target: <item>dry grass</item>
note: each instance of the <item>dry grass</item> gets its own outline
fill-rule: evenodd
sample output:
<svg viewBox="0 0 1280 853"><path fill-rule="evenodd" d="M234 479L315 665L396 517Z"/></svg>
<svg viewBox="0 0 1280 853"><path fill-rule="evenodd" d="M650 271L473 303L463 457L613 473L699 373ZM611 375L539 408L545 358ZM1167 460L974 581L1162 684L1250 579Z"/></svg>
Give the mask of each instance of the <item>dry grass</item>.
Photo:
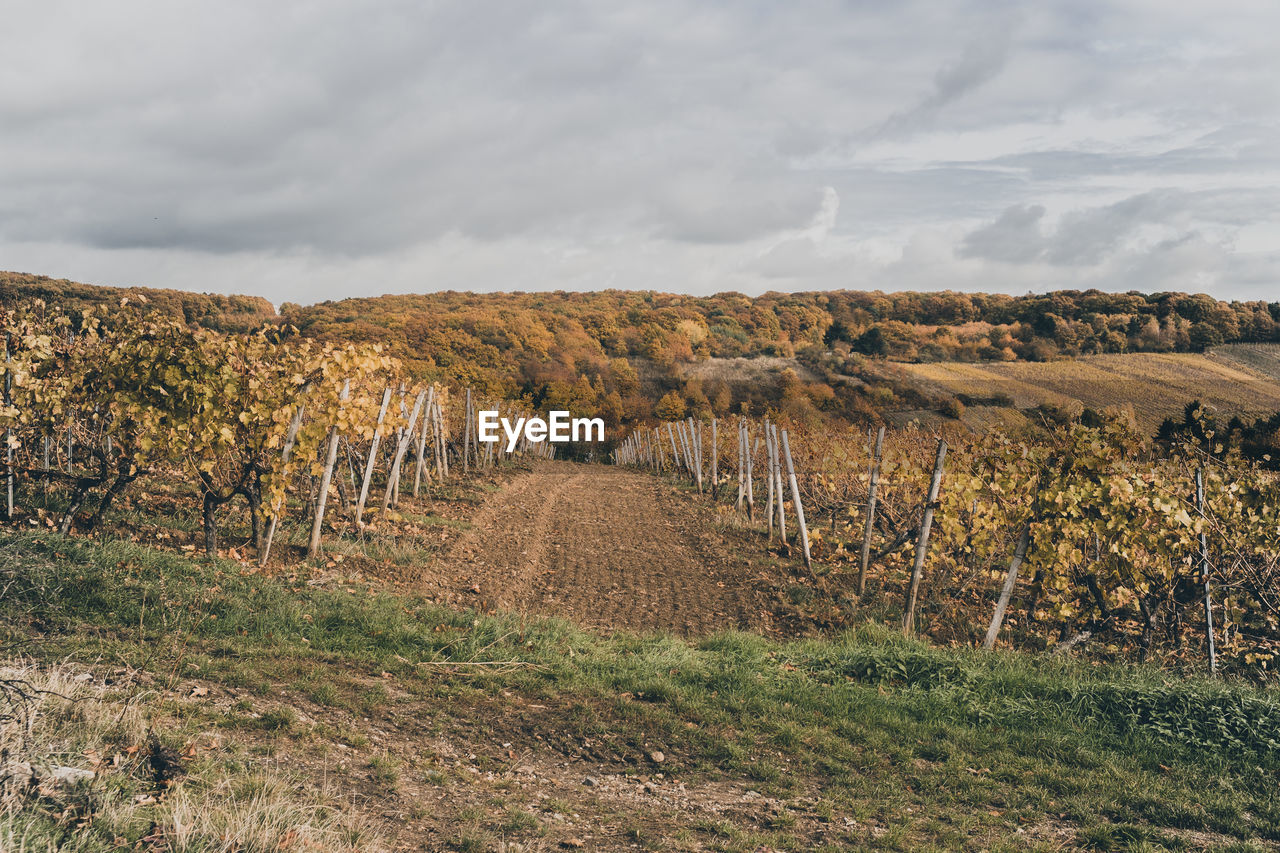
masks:
<svg viewBox="0 0 1280 853"><path fill-rule="evenodd" d="M1227 415L1264 416L1280 411L1280 381L1235 360L1198 354L1135 353L1120 355L1101 355L1061 361L969 364L952 362L903 365L909 374L923 385L949 393L988 398L1005 394L1020 408L1048 405L1069 408L1130 407L1142 428L1153 429L1167 416L1180 416L1185 404L1198 399Z"/></svg>
<svg viewBox="0 0 1280 853"><path fill-rule="evenodd" d="M206 853L240 853L277 851L296 848L331 851L368 851L374 849L358 828L347 823L343 817L313 803L301 802L292 787L277 776L255 775L233 779L225 779L211 789L195 792L192 785L183 785L168 798L169 830L166 839L173 850Z"/></svg>
<svg viewBox="0 0 1280 853"><path fill-rule="evenodd" d="M781 372L788 369L794 371L799 379L806 382L822 381L820 377L795 359L776 357L761 356L749 358L709 358L689 363L682 369L685 377L732 382L776 383Z"/></svg>
<svg viewBox="0 0 1280 853"><path fill-rule="evenodd" d="M380 845L341 813L299 793L286 779L274 773L246 772L242 766L201 758L169 781L158 781L156 750L176 761L183 757L152 734L160 724L181 740L200 733L182 730L166 714L160 694L103 684L90 672L59 665L44 667L21 663L0 664L0 678L7 687L0 703L0 750L5 762L0 774L0 850L22 853L106 850L137 842L156 844L173 853L263 853L288 849L339 851L378 850Z"/></svg>

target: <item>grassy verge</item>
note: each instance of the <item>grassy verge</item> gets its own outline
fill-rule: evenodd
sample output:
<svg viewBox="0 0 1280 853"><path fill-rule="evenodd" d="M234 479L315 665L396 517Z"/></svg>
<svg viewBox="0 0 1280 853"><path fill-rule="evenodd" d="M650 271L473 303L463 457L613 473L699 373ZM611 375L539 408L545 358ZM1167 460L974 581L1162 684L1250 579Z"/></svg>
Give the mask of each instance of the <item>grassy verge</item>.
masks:
<svg viewBox="0 0 1280 853"><path fill-rule="evenodd" d="M167 725L162 736L153 727L154 719L163 712L156 697L106 683L74 665L0 667L0 679L6 687L5 724L0 730L0 749L6 762L0 773L0 848L14 853L57 850L83 853L134 846L180 853L283 850L295 845L339 853L383 849L376 836L354 825L347 815L314 797L300 796L282 775L250 766L219 750L200 747L197 727Z"/></svg>
<svg viewBox="0 0 1280 853"><path fill-rule="evenodd" d="M1095 667L1060 659L936 649L870 626L831 639L780 643L734 632L691 643L665 636L594 636L557 621L478 616L345 582L298 575L269 578L231 561L206 562L121 541L94 543L41 534L4 534L0 536L0 616L8 648L45 666L68 660L151 674L157 696L187 690L193 678L270 698L284 691L318 707L342 709L351 727L407 702L421 731L552 752L631 774L652 773L659 753L662 772L694 788L729 781L772 797L783 806L760 820L707 820L691 827L636 826L626 844L667 849L808 849L854 845L888 849L1267 849L1280 840L1280 697L1242 685L1170 678L1148 669ZM361 740L361 731L302 730L286 710L250 714L247 707L191 717L190 725L216 725L227 731L271 729L286 737ZM230 771L224 768L166 794L156 825L171 826L176 802L213 797ZM476 845L546 832L545 826L476 813ZM7 810L8 827L60 826L58 813L28 800ZM119 821L102 830L102 850L121 837L130 844L156 828ZM369 774L387 784L406 757L387 754ZM173 715L172 706L141 704L140 712Z"/></svg>

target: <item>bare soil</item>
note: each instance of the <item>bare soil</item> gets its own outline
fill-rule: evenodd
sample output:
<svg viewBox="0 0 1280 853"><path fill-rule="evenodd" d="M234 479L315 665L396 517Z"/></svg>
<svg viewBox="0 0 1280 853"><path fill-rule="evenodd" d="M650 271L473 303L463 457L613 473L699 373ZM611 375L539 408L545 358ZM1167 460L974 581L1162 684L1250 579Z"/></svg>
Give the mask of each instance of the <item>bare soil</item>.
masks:
<svg viewBox="0 0 1280 853"><path fill-rule="evenodd" d="M797 577L767 557L758 534L749 536L716 512L709 500L688 495L653 477L616 467L543 461L493 493L470 519L470 526L421 578L429 595L456 603L471 603L479 609L559 616L598 630L668 631L683 635L701 635L729 628L769 633L807 633L815 627L790 609L779 589L810 579Z"/></svg>

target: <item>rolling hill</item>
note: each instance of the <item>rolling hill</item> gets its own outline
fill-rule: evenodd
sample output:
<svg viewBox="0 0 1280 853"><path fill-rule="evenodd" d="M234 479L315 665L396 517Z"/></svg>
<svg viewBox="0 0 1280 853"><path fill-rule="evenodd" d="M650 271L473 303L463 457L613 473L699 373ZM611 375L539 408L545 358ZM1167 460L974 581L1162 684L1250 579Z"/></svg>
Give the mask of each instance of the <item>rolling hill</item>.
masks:
<svg viewBox="0 0 1280 853"><path fill-rule="evenodd" d="M1183 353L1135 353L1086 356L1077 359L1040 362L980 363L941 362L901 366L923 388L981 400L1007 399L1009 405L1021 409L1044 405L1067 408L1131 407L1139 425L1152 430L1167 416L1180 416L1186 404L1197 399L1226 415L1265 416L1280 411L1280 345L1254 344L1220 348L1207 354Z"/></svg>

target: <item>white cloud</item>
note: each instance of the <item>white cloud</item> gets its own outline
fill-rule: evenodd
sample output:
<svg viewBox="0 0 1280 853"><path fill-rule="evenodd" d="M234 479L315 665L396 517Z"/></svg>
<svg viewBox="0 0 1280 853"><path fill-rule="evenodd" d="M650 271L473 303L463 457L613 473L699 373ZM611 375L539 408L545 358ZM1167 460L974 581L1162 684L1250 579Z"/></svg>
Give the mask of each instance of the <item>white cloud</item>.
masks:
<svg viewBox="0 0 1280 853"><path fill-rule="evenodd" d="M658 0L649 4L400 2L359 9L343 2L196 4L135 1L104 6L51 2L9 11L0 43L0 267L93 281L260 293L280 302L435 288L514 289L645 287L694 292L839 287L1042 289L1050 287L1209 288L1218 295L1267 296L1280 268L1280 59L1270 41L1280 15L1271 5L1230 1L1206 9L1130 0L1086 4L852 4L831 0L789 5Z"/></svg>

